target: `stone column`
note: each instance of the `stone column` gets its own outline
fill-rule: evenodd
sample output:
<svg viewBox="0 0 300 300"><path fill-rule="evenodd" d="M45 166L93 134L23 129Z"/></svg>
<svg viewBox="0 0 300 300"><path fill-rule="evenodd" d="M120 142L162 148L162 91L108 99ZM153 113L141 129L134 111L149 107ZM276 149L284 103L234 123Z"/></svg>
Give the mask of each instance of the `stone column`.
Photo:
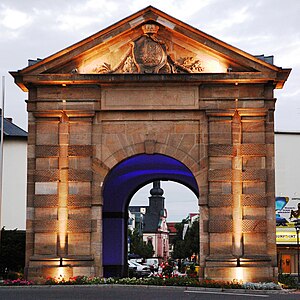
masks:
<svg viewBox="0 0 300 300"><path fill-rule="evenodd" d="M239 223L233 224L233 213L240 218L239 200L240 184L240 175L241 169L239 157L233 157L234 146L238 156L240 144L240 120L238 114L232 123L233 110L224 110L222 111L207 111L208 119L208 211L208 254L205 259L205 272L204 277L219 279L226 279L231 277L231 268L236 263L236 259L233 253L233 235L235 236L237 243L234 251L240 251L240 238L236 238L239 234L238 228ZM235 145L232 144L234 139ZM232 234L235 230L236 234Z"/></svg>
<svg viewBox="0 0 300 300"><path fill-rule="evenodd" d="M34 201L35 193L34 174L36 167L36 157L35 153L36 137L36 126L35 119L32 113L28 113L28 129L27 152L27 199L26 222L26 244L25 263L25 267L24 271L26 278L28 275L28 269L30 262L30 257L32 257L34 253Z"/></svg>
<svg viewBox="0 0 300 300"><path fill-rule="evenodd" d="M58 162L59 172L58 195L58 239L57 252L59 257L62 258L66 256L68 252L67 250L68 244L67 228L68 222L68 181L69 163L68 156L69 134L69 119L67 115L63 111L59 124L59 157Z"/></svg>
<svg viewBox="0 0 300 300"><path fill-rule="evenodd" d="M208 222L209 218L208 195L209 191L208 190L208 118L205 113L201 112L199 119L199 163L200 169L196 177L200 193L199 198L199 244L200 242L199 250L200 278L205 278L205 273L206 259L209 254L209 243Z"/></svg>
<svg viewBox="0 0 300 300"><path fill-rule="evenodd" d="M232 147L233 151L232 164L232 200L233 198L232 207L233 241L233 256L239 258L243 255L242 234L242 211L241 198L243 190L242 181L242 159L241 152L242 132L241 117L236 109L232 121Z"/></svg>

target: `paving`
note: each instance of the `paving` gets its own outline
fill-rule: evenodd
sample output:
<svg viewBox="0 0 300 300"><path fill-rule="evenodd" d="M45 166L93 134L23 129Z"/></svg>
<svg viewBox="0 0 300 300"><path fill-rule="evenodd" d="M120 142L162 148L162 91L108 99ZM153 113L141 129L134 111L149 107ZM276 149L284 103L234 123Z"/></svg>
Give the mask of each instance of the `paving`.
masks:
<svg viewBox="0 0 300 300"><path fill-rule="evenodd" d="M109 300L124 299L137 300L141 299L145 300L160 299L170 299L174 300L191 299L231 299L250 299L265 298L282 300L287 299L296 300L300 299L300 291L292 290L252 290L234 289L206 288L184 287L140 286L118 285L102 285L54 286L40 286L39 285L26 287L0 287L0 299L3 300L19 299L24 300L41 299L45 300L52 299L70 299L74 300L81 299L102 299Z"/></svg>

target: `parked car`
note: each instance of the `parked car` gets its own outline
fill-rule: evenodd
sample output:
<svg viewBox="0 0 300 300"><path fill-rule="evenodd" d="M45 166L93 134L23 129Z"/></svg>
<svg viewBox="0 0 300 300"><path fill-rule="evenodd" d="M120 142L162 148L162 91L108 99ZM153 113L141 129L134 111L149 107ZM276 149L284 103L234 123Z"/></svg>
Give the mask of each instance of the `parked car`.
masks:
<svg viewBox="0 0 300 300"><path fill-rule="evenodd" d="M151 270L157 272L159 267L159 260L156 258L150 258L146 259L146 260L145 264L149 266Z"/></svg>
<svg viewBox="0 0 300 300"><path fill-rule="evenodd" d="M140 264L135 261L131 260L128 260L128 265L129 269L135 270L134 269L135 268L136 275L138 277L146 277L150 275L152 273L149 266Z"/></svg>
<svg viewBox="0 0 300 300"><path fill-rule="evenodd" d="M128 262L128 276L131 277L137 277L137 267L129 261Z"/></svg>

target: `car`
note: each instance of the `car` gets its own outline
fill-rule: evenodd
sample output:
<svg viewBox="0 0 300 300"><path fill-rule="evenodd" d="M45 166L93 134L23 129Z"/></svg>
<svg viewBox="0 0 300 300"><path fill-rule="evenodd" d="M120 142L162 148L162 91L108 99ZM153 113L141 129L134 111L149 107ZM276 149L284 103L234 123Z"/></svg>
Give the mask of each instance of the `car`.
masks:
<svg viewBox="0 0 300 300"><path fill-rule="evenodd" d="M150 269L154 270L156 272L158 271L159 265L159 260L156 258L148 258L145 263L150 267Z"/></svg>
<svg viewBox="0 0 300 300"><path fill-rule="evenodd" d="M135 261L131 260L128 260L128 265L129 269L134 270L137 277L146 277L150 275L152 273L149 266L140 264ZM135 268L137 269L134 269Z"/></svg>
<svg viewBox="0 0 300 300"><path fill-rule="evenodd" d="M128 262L128 276L131 277L137 277L137 267L129 261Z"/></svg>

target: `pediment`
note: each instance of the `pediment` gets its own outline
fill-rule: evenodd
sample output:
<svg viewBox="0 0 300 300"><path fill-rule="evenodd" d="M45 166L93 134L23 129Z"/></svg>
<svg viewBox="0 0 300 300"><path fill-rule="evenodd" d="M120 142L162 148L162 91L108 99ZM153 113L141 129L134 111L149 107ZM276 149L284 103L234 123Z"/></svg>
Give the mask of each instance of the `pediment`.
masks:
<svg viewBox="0 0 300 300"><path fill-rule="evenodd" d="M164 74L173 73L226 73L228 70L241 72L244 71L254 71L254 69L248 66L244 66L232 60L226 59L222 54L207 48L192 39L172 31L165 27L157 23L148 23L146 22L126 33L118 36L106 43L101 43L88 51L83 53L64 64L46 71L48 73L55 73L62 74L67 73L90 74L158 73Z"/></svg>
<svg viewBox="0 0 300 300"><path fill-rule="evenodd" d="M82 41L69 47L18 72L18 75L63 74L125 74L154 73L166 74L187 73L203 73L256 72L272 74L274 78L283 70L204 33L150 6L93 35Z"/></svg>

